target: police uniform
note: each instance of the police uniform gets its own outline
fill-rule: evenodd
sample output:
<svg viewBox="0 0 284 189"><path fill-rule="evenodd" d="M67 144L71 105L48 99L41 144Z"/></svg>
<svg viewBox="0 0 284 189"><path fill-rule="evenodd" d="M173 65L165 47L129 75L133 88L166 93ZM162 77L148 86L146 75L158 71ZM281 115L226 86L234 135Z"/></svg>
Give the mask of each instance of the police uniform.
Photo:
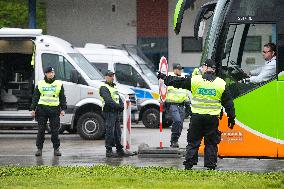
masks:
<svg viewBox="0 0 284 189"><path fill-rule="evenodd" d="M174 148L178 148L179 147L178 142L179 139L183 128L183 123L185 115L185 102L188 101L188 90L180 88L174 88L173 86L169 86L168 89L168 91L166 99L166 103L170 105L169 107L169 111L171 114L172 120L173 122L171 130L171 144L170 146Z"/></svg>
<svg viewBox="0 0 284 189"><path fill-rule="evenodd" d="M101 98L103 103L103 114L105 121L106 133L105 138L106 156L108 157L123 156L125 155L122 144L121 143L121 135L120 118L120 114L123 110L124 108L123 103L118 93L116 86L113 82L107 82L107 81L101 85L100 90L99 88ZM107 71L106 76L111 76L115 74L111 71ZM113 154L112 147L115 146L117 151L117 154Z"/></svg>
<svg viewBox="0 0 284 189"><path fill-rule="evenodd" d="M38 131L36 143L38 150L35 155L40 156L42 155L42 151L43 145L45 138L45 132L48 119L50 123L51 135L51 140L53 144L54 151L54 155L58 156L62 155L59 150L60 144L59 135L58 131L60 126L60 112L66 109L66 98L64 94L64 89L61 81L53 79L48 79L45 75L44 80L39 81L36 87L33 95L32 104L30 109L36 112L36 119L38 123ZM47 73L55 70L51 67L49 67L44 70L45 73Z"/></svg>
<svg viewBox="0 0 284 189"><path fill-rule="evenodd" d="M197 164L197 154L202 138L204 137L205 146L204 157L204 166L210 169L214 169L217 165L217 155L218 149L217 145L220 141L221 137L218 128L218 117L221 111L222 106L224 107L229 119L228 127L232 129L235 123L235 111L233 101L229 91L226 87L226 84L224 80L216 76L211 72L205 72L205 75L197 75L190 77L182 78L178 77L166 76L163 74L159 73L158 78L164 79L166 85L170 85L175 87L189 89L192 93L192 97L191 106L192 114L187 136L187 140L188 144L186 150L186 155L184 164L186 169L191 169L193 165ZM215 63L209 59L204 63L209 67L215 67Z"/></svg>

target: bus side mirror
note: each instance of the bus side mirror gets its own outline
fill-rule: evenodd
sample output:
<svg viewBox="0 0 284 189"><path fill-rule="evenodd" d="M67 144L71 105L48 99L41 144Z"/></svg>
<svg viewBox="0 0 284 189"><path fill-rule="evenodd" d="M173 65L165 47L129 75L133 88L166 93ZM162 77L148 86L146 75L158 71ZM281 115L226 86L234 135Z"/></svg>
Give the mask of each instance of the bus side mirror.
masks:
<svg viewBox="0 0 284 189"><path fill-rule="evenodd" d="M78 83L79 81L79 72L78 74L77 70L73 69L71 72L71 79L70 79L72 83Z"/></svg>

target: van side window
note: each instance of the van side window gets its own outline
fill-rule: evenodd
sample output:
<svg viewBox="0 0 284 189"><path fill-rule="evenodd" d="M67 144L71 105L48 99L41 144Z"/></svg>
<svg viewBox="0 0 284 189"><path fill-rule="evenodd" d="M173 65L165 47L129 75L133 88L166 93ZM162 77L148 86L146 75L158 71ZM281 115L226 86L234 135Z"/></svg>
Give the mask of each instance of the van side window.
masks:
<svg viewBox="0 0 284 189"><path fill-rule="evenodd" d="M126 64L116 63L115 66L115 75L118 82L119 83L127 85L132 85L130 86L145 88L149 88L143 79L137 71L130 65Z"/></svg>
<svg viewBox="0 0 284 189"><path fill-rule="evenodd" d="M56 79L70 82L71 80L71 73L73 69L75 69L67 59L61 55L44 53L42 55L42 63L43 69L50 66L54 68L55 69Z"/></svg>
<svg viewBox="0 0 284 189"><path fill-rule="evenodd" d="M92 66L96 68L97 68L104 76L107 71L108 69L108 63L99 63L91 62Z"/></svg>

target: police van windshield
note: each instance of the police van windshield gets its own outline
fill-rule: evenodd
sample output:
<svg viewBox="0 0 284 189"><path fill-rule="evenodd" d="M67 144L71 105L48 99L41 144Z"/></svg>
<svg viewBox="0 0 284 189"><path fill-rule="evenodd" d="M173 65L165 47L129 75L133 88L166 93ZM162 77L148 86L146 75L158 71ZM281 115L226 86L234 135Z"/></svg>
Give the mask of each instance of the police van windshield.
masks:
<svg viewBox="0 0 284 189"><path fill-rule="evenodd" d="M69 56L74 59L74 60L77 64L86 74L91 80L103 80L103 77L99 71L91 65L89 61L82 55L78 53L69 53Z"/></svg>
<svg viewBox="0 0 284 189"><path fill-rule="evenodd" d="M158 85L158 81L156 76L155 73L155 67L153 63L149 60L137 46L133 45L123 45L124 48L130 55L135 61L138 65L143 73L149 80L153 85Z"/></svg>
<svg viewBox="0 0 284 189"><path fill-rule="evenodd" d="M144 74L145 74L146 78L148 78L151 83L151 84L156 85L158 85L158 80L156 76L150 68L149 70L149 67L145 64L140 64L140 68L142 69Z"/></svg>

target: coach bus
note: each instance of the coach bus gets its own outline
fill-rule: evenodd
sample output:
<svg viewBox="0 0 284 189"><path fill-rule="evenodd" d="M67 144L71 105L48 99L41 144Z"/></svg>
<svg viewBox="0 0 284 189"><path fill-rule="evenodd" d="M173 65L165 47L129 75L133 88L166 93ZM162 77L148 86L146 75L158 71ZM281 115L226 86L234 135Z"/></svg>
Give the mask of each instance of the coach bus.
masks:
<svg viewBox="0 0 284 189"><path fill-rule="evenodd" d="M219 146L218 156L223 157L233 157L284 158L284 152L284 76L284 2L280 0L219 0L206 3L200 9L195 19L194 28L194 37L200 37L200 29L203 23L206 23L206 32L202 54L201 61L202 62L209 58L213 59L217 64L217 75L225 80L233 96L236 112L236 124L233 130L229 129L226 115L224 114L223 118L220 122L219 128L222 132L222 140ZM277 47L276 66L276 70L275 77L267 81L255 84L251 83L241 83L241 81L248 76L249 71L263 66L265 61L262 56L262 51L263 45L270 42L275 43ZM179 0L177 3L174 18L174 30L178 34L181 28L182 20L185 10L188 9L195 0Z"/></svg>

